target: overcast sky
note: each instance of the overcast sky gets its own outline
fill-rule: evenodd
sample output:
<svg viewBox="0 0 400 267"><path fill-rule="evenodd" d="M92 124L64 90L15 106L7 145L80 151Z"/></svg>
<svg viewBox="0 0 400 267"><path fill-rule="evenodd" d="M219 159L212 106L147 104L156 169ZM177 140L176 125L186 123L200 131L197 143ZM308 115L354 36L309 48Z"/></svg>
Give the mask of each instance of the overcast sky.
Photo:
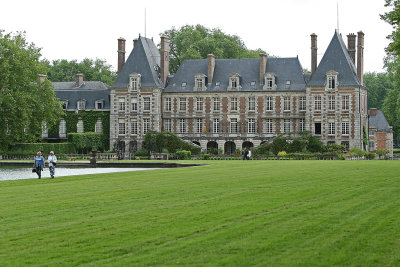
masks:
<svg viewBox="0 0 400 267"><path fill-rule="evenodd" d="M391 26L380 19L379 15L389 10L384 5L385 0L339 0L339 16L337 16L337 0L240 0L204 0L200 1L158 0L147 1L119 0L11 0L2 2L0 9L0 28L7 32L26 31L27 40L42 48L42 57L52 60L56 59L81 60L87 57L104 59L116 69L117 61L117 38L122 37L127 40L127 58L132 48L132 40L140 35L153 38L158 45L160 33L173 27L178 28L184 25L200 24L210 28L219 28L225 33L239 35L250 50L260 48L272 55L283 57L299 57L302 67L310 69L311 54L310 47L310 33L318 34L318 61L321 59L337 27L337 17L339 17L339 31L347 45L347 34L356 33L361 30L365 33L364 68L366 72L383 72L384 49L388 43L386 36L391 33ZM145 8L146 12L146 33L145 30Z"/></svg>

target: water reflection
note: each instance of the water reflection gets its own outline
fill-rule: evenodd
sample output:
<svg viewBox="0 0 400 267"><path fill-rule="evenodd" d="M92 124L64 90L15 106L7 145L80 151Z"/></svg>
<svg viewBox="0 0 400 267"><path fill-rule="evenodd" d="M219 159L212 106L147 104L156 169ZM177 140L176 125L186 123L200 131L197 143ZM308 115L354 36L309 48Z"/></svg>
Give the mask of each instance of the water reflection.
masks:
<svg viewBox="0 0 400 267"><path fill-rule="evenodd" d="M157 168L89 168L57 167L55 177L79 175L90 174L108 173L119 172L125 172L147 170L154 170ZM32 168L20 167L8 167L0 166L0 181L9 180L30 179L37 178L36 173L32 173ZM42 172L42 178L50 178L50 173L48 168L45 168L44 172Z"/></svg>

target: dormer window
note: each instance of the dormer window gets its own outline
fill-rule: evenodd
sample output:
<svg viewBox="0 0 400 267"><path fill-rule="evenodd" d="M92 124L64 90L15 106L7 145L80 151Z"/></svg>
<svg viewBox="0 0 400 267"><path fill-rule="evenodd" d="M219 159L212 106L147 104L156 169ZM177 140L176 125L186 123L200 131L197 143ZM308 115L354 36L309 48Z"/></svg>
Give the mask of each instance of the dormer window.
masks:
<svg viewBox="0 0 400 267"><path fill-rule="evenodd" d="M132 91L137 91L140 87L141 79L141 75L136 73L133 73L129 75L130 79L129 80L129 89Z"/></svg>
<svg viewBox="0 0 400 267"><path fill-rule="evenodd" d="M237 91L241 90L240 89L240 75L236 73L231 73L229 76L229 81L228 90Z"/></svg>
<svg viewBox="0 0 400 267"><path fill-rule="evenodd" d="M79 100L77 103L77 110L85 110L85 105L86 101L84 100Z"/></svg>
<svg viewBox="0 0 400 267"><path fill-rule="evenodd" d="M285 89L290 89L291 81L289 80L287 80L285 84Z"/></svg>
<svg viewBox="0 0 400 267"><path fill-rule="evenodd" d="M182 82L182 88L186 88L187 83L186 82Z"/></svg>
<svg viewBox="0 0 400 267"><path fill-rule="evenodd" d="M336 89L338 84L338 73L332 70L328 72L327 73L327 81L326 83L327 89Z"/></svg>
<svg viewBox="0 0 400 267"><path fill-rule="evenodd" d="M62 104L62 108L63 110L67 110L68 106L68 101L66 100L61 102Z"/></svg>
<svg viewBox="0 0 400 267"><path fill-rule="evenodd" d="M206 75L202 74L203 73L199 73L195 75L195 83L194 90L197 91L205 91L206 89L205 85L206 83Z"/></svg>
<svg viewBox="0 0 400 267"><path fill-rule="evenodd" d="M268 72L264 74L264 84L263 89L266 90L274 90L276 89L275 74L270 72Z"/></svg>
<svg viewBox="0 0 400 267"><path fill-rule="evenodd" d="M104 100L96 100L95 104L95 108L96 110L100 110L103 109L104 105Z"/></svg>

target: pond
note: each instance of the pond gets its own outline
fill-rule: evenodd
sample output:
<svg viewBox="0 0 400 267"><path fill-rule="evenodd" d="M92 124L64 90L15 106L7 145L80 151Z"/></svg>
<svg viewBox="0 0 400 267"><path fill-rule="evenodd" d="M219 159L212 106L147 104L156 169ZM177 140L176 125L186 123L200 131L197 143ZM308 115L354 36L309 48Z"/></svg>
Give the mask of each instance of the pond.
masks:
<svg viewBox="0 0 400 267"><path fill-rule="evenodd" d="M158 168L93 168L71 167L57 167L56 170L55 177L68 176L91 174L109 173L118 172L126 172L148 170L154 170ZM31 172L32 168L24 167L4 166L0 166L0 181L11 180L27 179L31 179L38 178L36 174ZM42 172L42 179L46 178L50 178L50 173L48 168L45 168L44 172Z"/></svg>

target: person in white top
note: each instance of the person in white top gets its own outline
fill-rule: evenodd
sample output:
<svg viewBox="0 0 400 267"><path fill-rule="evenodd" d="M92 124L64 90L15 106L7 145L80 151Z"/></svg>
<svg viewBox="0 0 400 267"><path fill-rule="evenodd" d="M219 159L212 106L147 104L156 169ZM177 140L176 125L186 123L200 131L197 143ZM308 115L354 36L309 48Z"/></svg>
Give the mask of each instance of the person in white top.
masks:
<svg viewBox="0 0 400 267"><path fill-rule="evenodd" d="M50 172L51 178L54 178L55 172L55 168L57 160L56 156L55 156L53 151L50 151L50 155L48 157L48 164Z"/></svg>

